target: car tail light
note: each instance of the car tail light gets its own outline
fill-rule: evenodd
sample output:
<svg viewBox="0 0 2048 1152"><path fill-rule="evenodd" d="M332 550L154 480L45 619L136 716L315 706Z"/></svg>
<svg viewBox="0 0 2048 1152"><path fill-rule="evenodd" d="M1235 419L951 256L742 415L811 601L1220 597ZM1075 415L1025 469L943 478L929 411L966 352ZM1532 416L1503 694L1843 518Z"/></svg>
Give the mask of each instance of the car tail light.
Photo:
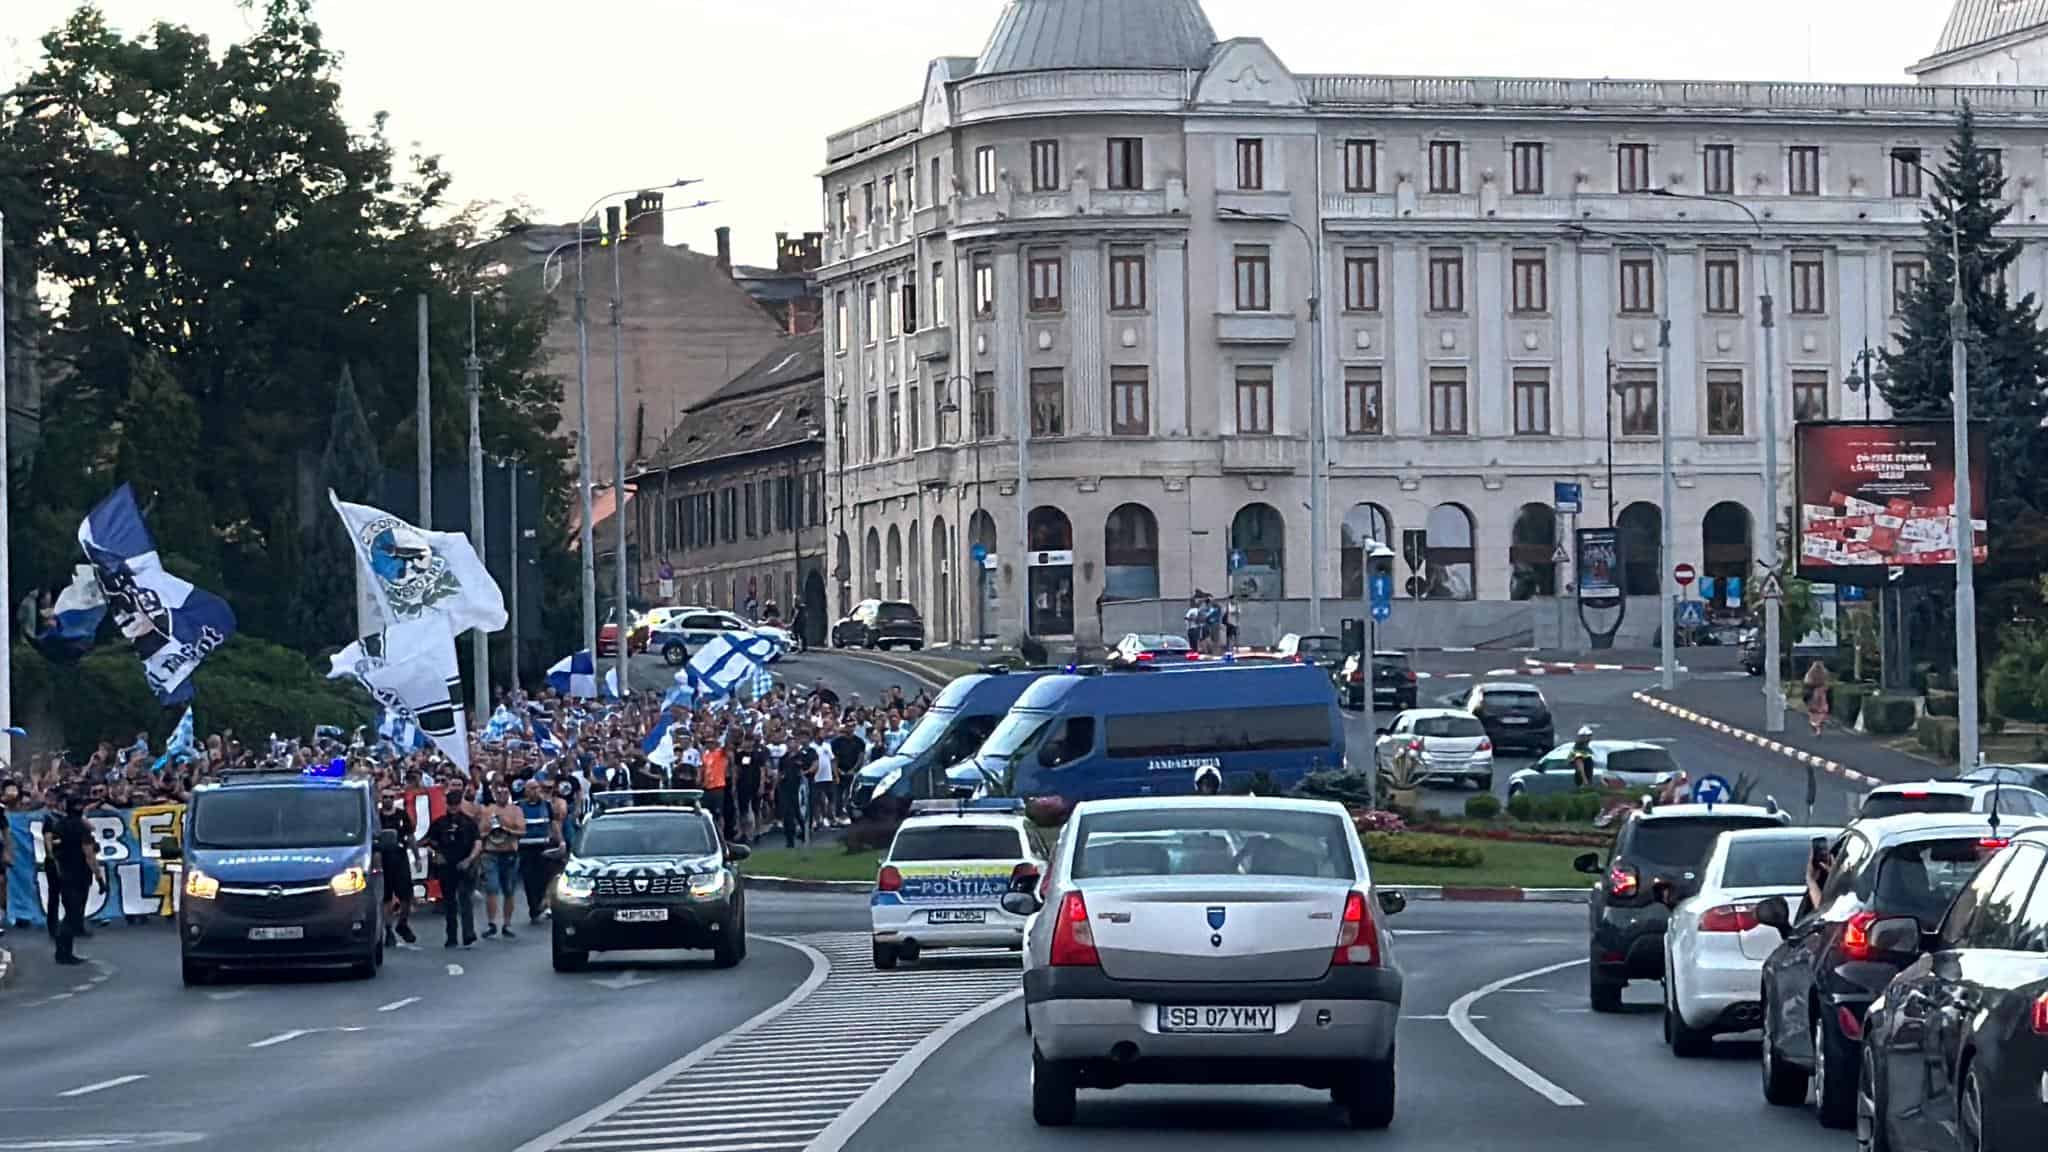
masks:
<svg viewBox="0 0 2048 1152"><path fill-rule="evenodd" d="M1493 746L1489 738L1482 737L1476 751L1486 752L1490 752Z"/></svg>
<svg viewBox="0 0 2048 1152"><path fill-rule="evenodd" d="M1745 932L1758 927L1753 905L1738 904L1715 907L1702 914L1699 931L1717 933L1727 932L1738 933Z"/></svg>
<svg viewBox="0 0 2048 1152"><path fill-rule="evenodd" d="M1362 670L1354 668L1349 675L1349 681L1354 684L1362 684L1364 679Z"/></svg>
<svg viewBox="0 0 2048 1152"><path fill-rule="evenodd" d="M1055 925L1050 950L1050 965L1055 966L1099 966L1100 961L1093 937L1085 900L1080 891L1069 891L1063 898Z"/></svg>
<svg viewBox="0 0 2048 1152"><path fill-rule="evenodd" d="M902 886L902 876L899 870L892 865L883 867L880 871L877 882L877 890L884 892L895 892L900 890Z"/></svg>
<svg viewBox="0 0 2048 1152"><path fill-rule="evenodd" d="M2044 992L2041 996L2036 999L2032 1007L2031 1020L2032 1031L2039 1036L2048 1036L2048 992Z"/></svg>
<svg viewBox="0 0 2048 1152"><path fill-rule="evenodd" d="M1598 777L1600 787L1608 789L1619 789L1625 787L1625 781L1617 776L1609 774Z"/></svg>
<svg viewBox="0 0 2048 1152"><path fill-rule="evenodd" d="M1154 658L1154 654L1150 652L1139 652L1135 658L1141 662L1151 662Z"/></svg>
<svg viewBox="0 0 2048 1152"><path fill-rule="evenodd" d="M1292 662L1299 663L1303 662L1302 657L1298 652L1291 657Z"/></svg>
<svg viewBox="0 0 2048 1152"><path fill-rule="evenodd" d="M1191 649L1184 653L1185 658L1191 660L1199 660L1201 657L1201 653Z"/></svg>
<svg viewBox="0 0 2048 1152"><path fill-rule="evenodd" d="M1627 899L1636 895L1640 885L1639 875L1633 866L1621 863L1617 863L1611 866L1607 876L1608 894L1612 897Z"/></svg>
<svg viewBox="0 0 2048 1152"><path fill-rule="evenodd" d="M1837 1018L1838 1027L1845 1039L1854 1042L1861 1040L1863 1031L1863 1021L1854 1009L1848 1006L1838 1007Z"/></svg>
<svg viewBox="0 0 2048 1152"><path fill-rule="evenodd" d="M1904 790L1899 793L1903 798L1916 800L1929 798L1930 793L1925 790Z"/></svg>
<svg viewBox="0 0 2048 1152"><path fill-rule="evenodd" d="M1403 677L1407 683L1415 683L1417 680L1417 674L1412 670L1404 670Z"/></svg>
<svg viewBox="0 0 2048 1152"><path fill-rule="evenodd" d="M1378 966L1376 926L1367 909L1364 894L1355 890L1348 893L1335 950L1331 962L1335 966Z"/></svg>
<svg viewBox="0 0 2048 1152"><path fill-rule="evenodd" d="M1871 959L1875 954L1870 937L1870 930L1880 917L1875 911L1867 910L1854 913L1845 924L1841 942L1841 949L1846 960L1863 961Z"/></svg>
<svg viewBox="0 0 2048 1152"><path fill-rule="evenodd" d="M1992 852L2005 848L2010 842L2007 838L1986 837L1979 840L1977 844L1978 848L1983 851Z"/></svg>
<svg viewBox="0 0 2048 1152"><path fill-rule="evenodd" d="M1419 753L1423 752L1425 748L1424 742L1420 739L1411 739L1407 747L1409 752Z"/></svg>

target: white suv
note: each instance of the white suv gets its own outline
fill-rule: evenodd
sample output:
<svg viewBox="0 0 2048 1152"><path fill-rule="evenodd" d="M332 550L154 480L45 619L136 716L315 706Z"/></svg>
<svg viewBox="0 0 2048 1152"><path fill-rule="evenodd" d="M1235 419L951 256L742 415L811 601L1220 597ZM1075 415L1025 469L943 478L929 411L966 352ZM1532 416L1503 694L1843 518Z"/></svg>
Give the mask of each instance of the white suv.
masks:
<svg viewBox="0 0 2048 1152"><path fill-rule="evenodd" d="M1014 888L1036 885L1044 867L1044 853L1018 799L914 801L911 816L902 823L880 868L870 904L874 966L879 969L894 969L899 959L913 961L925 950L951 948L1021 948L1026 917L1005 911L1000 901Z"/></svg>

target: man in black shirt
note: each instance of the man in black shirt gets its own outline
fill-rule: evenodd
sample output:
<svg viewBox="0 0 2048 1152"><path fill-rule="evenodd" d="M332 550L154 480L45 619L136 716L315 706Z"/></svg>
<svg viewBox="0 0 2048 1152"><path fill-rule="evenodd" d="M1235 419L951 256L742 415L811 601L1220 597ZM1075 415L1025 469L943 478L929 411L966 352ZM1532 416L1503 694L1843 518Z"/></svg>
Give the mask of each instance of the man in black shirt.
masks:
<svg viewBox="0 0 2048 1152"><path fill-rule="evenodd" d="M751 732L742 729L737 732L731 760L727 810L727 837L750 840L756 832L756 803L760 794L763 770L767 758Z"/></svg>
<svg viewBox="0 0 2048 1152"><path fill-rule="evenodd" d="M812 744L816 731L805 724L781 760L776 787L777 814L780 820L787 848L796 848L798 830L802 823L802 799L819 760Z"/></svg>
<svg viewBox="0 0 2048 1152"><path fill-rule="evenodd" d="M61 910L55 933L56 945L55 962L61 965L78 965L85 961L74 952L74 941L83 931L85 906L92 887L97 881L97 849L89 823L84 819L85 801L77 792L67 795L63 816L45 831L49 853L50 876Z"/></svg>
<svg viewBox="0 0 2048 1152"><path fill-rule="evenodd" d="M463 810L464 793L461 787L450 787L446 794L447 811L432 822L424 838L434 855L434 873L439 885L446 927L445 948L457 947L458 918L461 931L461 946L467 948L475 943L474 910L475 868L482 850L482 836L476 821Z"/></svg>
<svg viewBox="0 0 2048 1152"><path fill-rule="evenodd" d="M852 782L868 758L869 749L865 741L858 735L852 722L841 725L840 733L830 740L833 780L827 787L820 806L826 810L813 813L814 818L822 818L829 826L851 789Z"/></svg>

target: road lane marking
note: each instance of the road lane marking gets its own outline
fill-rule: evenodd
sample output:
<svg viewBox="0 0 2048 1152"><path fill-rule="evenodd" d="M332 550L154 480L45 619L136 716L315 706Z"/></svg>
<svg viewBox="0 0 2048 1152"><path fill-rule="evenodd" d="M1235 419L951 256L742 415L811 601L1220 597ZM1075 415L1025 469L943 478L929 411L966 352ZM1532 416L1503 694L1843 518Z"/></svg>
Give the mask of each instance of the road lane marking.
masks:
<svg viewBox="0 0 2048 1152"><path fill-rule="evenodd" d="M1561 1107L1583 1107L1583 1101L1520 1062L1482 1034L1472 1022L1471 1009L1474 1004L1487 996L1527 981L1589 963L1585 958L1579 958L1512 975L1469 992L1457 999L1449 1008L1450 1023L1459 1036L1480 1055L1531 1090Z"/></svg>
<svg viewBox="0 0 2048 1152"><path fill-rule="evenodd" d="M381 1013L387 1013L399 1010L421 1000L420 996L410 996L381 1006L376 1010Z"/></svg>
<svg viewBox="0 0 2048 1152"><path fill-rule="evenodd" d="M259 1041L252 1042L246 1046L252 1049L261 1049L281 1044L308 1035L311 1030L303 1029L296 1029L280 1033Z"/></svg>
<svg viewBox="0 0 2048 1152"><path fill-rule="evenodd" d="M1435 1014L1433 1015L1403 1015L1402 1020L1421 1021L1448 1021L1453 1018L1448 1014ZM1490 1020L1490 1016L1474 1016L1468 1018L1474 1021Z"/></svg>
<svg viewBox="0 0 2048 1152"><path fill-rule="evenodd" d="M80 1097L149 1078L144 1074L129 1074L86 1085L58 1093L59 1097L68 1098Z"/></svg>
<svg viewBox="0 0 2048 1152"><path fill-rule="evenodd" d="M458 964L451 963L446 965L446 972L448 976L457 977L464 975L464 970L462 966Z"/></svg>
<svg viewBox="0 0 2048 1152"><path fill-rule="evenodd" d="M1024 990L1020 987L955 1017L928 1036L907 1053L807 1146L805 1152L838 1152L869 1118L879 1111L919 1068L953 1038L988 1015L1021 999Z"/></svg>
<svg viewBox="0 0 2048 1152"><path fill-rule="evenodd" d="M240 990L207 992L208 999L216 1001L226 1001L235 999L248 995L246 988Z"/></svg>

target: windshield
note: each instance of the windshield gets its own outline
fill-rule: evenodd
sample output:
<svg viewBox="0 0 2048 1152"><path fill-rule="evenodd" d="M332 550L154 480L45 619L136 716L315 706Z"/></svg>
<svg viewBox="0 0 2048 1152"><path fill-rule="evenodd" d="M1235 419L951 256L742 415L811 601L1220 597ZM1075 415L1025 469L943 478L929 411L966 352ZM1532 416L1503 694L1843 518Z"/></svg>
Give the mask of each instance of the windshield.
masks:
<svg viewBox="0 0 2048 1152"><path fill-rule="evenodd" d="M1336 655L1342 653L1342 643L1338 638L1326 636L1304 636L1299 639L1298 651L1304 654L1315 655Z"/></svg>
<svg viewBox="0 0 2048 1152"><path fill-rule="evenodd" d="M1669 752L1659 748L1632 748L1612 750L1607 754L1606 767L1610 771L1628 773L1657 774L1677 770L1677 764Z"/></svg>
<svg viewBox="0 0 2048 1152"><path fill-rule="evenodd" d="M952 709L934 709L923 716L897 749L897 754L906 757L916 757L931 749L941 740L957 715Z"/></svg>
<svg viewBox="0 0 2048 1152"><path fill-rule="evenodd" d="M1074 856L1074 878L1129 876L1245 875L1348 879L1354 876L1345 821L1329 813L1240 808L1220 804L1097 813L1081 818Z"/></svg>
<svg viewBox="0 0 2048 1152"><path fill-rule="evenodd" d="M1722 832L1741 828L1781 827L1781 822L1764 817L1685 817L1677 818L1637 820L1631 825L1617 854L1632 860L1680 868L1694 868L1703 863L1715 839Z"/></svg>
<svg viewBox="0 0 2048 1152"><path fill-rule="evenodd" d="M980 748L980 755L1001 759L1013 759L1036 743L1038 737L1057 721L1057 717L1050 713L1035 711L1013 711L1008 713Z"/></svg>
<svg viewBox="0 0 2048 1152"><path fill-rule="evenodd" d="M915 607L907 603L890 602L881 604L877 613L879 620L886 622L903 622L917 620L917 612Z"/></svg>
<svg viewBox="0 0 2048 1152"><path fill-rule="evenodd" d="M1932 813L1943 814L1964 813L1971 810L1971 797L1966 794L1894 791L1874 793L1866 798L1859 812L1860 818L1868 819L1908 813Z"/></svg>
<svg viewBox="0 0 2048 1152"><path fill-rule="evenodd" d="M625 856L703 856L718 851L717 841L707 820L700 815L679 813L613 814L591 821L583 831L577 847L578 855L588 857Z"/></svg>
<svg viewBox="0 0 2048 1152"><path fill-rule="evenodd" d="M1544 700L1539 693L1532 691L1510 691L1492 690L1484 693L1482 698L1485 705L1489 710L1508 712L1534 712L1543 710L1545 706Z"/></svg>
<svg viewBox="0 0 2048 1152"><path fill-rule="evenodd" d="M889 854L889 860L896 863L967 860L1020 860L1025 853L1015 828L990 826L948 826L938 825L906 828L900 831Z"/></svg>
<svg viewBox="0 0 2048 1152"><path fill-rule="evenodd" d="M1735 841L1728 846L1721 882L1723 888L1797 887L1805 883L1811 850L1810 838L1772 838Z"/></svg>
<svg viewBox="0 0 2048 1152"><path fill-rule="evenodd" d="M1135 637L1137 649L1152 651L1187 651L1189 646L1184 638L1165 635L1143 635Z"/></svg>
<svg viewBox="0 0 2048 1152"><path fill-rule="evenodd" d="M245 849L358 845L366 840L366 815L363 794L352 788L258 787L206 792L195 799L191 818L193 844L210 848Z"/></svg>
<svg viewBox="0 0 2048 1152"><path fill-rule="evenodd" d="M1996 850L1980 844L1980 836L1971 836L1895 846L1885 852L1878 863L1874 907L1884 915L1913 915L1926 931L1935 929L1952 901L1974 875L1980 862Z"/></svg>
<svg viewBox="0 0 2048 1152"><path fill-rule="evenodd" d="M1420 718L1414 724L1415 735L1426 737L1475 738L1485 736L1484 727L1476 718L1469 716L1435 716Z"/></svg>

